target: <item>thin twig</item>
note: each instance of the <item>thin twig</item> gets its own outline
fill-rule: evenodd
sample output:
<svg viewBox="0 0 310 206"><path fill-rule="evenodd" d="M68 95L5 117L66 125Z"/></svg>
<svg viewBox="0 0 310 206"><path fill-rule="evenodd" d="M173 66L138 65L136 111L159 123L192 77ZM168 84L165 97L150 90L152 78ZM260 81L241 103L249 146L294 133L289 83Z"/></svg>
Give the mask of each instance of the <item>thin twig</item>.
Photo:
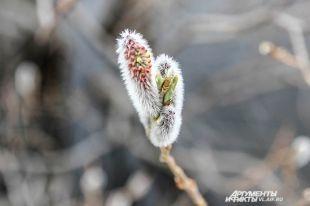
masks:
<svg viewBox="0 0 310 206"><path fill-rule="evenodd" d="M310 188L305 188L303 192L303 194L301 198L295 205L296 206L308 206L310 203Z"/></svg>
<svg viewBox="0 0 310 206"><path fill-rule="evenodd" d="M262 42L260 45L260 50L261 54L270 56L274 59L282 63L294 68L298 69L301 73L303 77L305 82L309 85L310 85L310 68L307 67L302 65L294 55L289 52L285 49L281 47L277 46L270 42Z"/></svg>
<svg viewBox="0 0 310 206"><path fill-rule="evenodd" d="M256 186L266 178L276 171L278 168L282 169L282 171L286 169L284 166L287 165L291 165L292 163L287 161L292 158L294 154L290 146L292 141L295 135L294 129L289 128L284 124L277 132L271 147L264 160L261 164L247 169L243 172L244 177L235 179L231 183L230 187L236 187L240 190L247 190ZM295 176L295 173L290 175Z"/></svg>
<svg viewBox="0 0 310 206"><path fill-rule="evenodd" d="M161 153L160 157L160 161L166 164L171 172L172 172L175 178L175 182L178 188L185 191L194 203L195 205L200 206L205 206L209 205L207 203L198 189L196 181L190 178L186 175L184 171L176 162L173 156L171 156L170 152L172 148L171 144L170 146L160 148Z"/></svg>

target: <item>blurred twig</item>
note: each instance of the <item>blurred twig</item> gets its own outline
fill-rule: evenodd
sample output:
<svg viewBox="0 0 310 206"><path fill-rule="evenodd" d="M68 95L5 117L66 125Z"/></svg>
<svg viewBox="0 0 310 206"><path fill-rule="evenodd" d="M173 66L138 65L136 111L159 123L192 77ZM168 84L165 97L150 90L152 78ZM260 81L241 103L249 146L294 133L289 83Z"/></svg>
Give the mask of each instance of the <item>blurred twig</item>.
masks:
<svg viewBox="0 0 310 206"><path fill-rule="evenodd" d="M169 33L165 33L161 39L161 41L158 46L160 49L164 47L170 51L170 53L174 52L179 51L184 47L190 44L196 43L196 44L200 43L201 44L207 42L221 41L224 39L230 38L244 31L258 26L262 24L267 23L272 19L273 13L269 8L262 7L254 10L236 15L212 14L202 14L191 16L178 22L178 23L169 29ZM214 36L207 35L211 32L218 32L223 35L212 35ZM226 37L222 38L224 34Z"/></svg>
<svg viewBox="0 0 310 206"><path fill-rule="evenodd" d="M267 55L280 62L297 69L300 71L305 81L309 86L310 84L310 68L304 66L304 64L301 64L296 57L285 49L281 47L277 46L270 42L262 42L260 46L260 52L265 55Z"/></svg>
<svg viewBox="0 0 310 206"><path fill-rule="evenodd" d="M303 194L301 198L295 205L296 206L309 206L310 204L310 188L306 188L303 192Z"/></svg>
<svg viewBox="0 0 310 206"><path fill-rule="evenodd" d="M57 0L55 6L52 0L38 0L36 1L37 7L37 14L39 22L39 28L36 35L36 39L38 42L45 43L49 40L51 36L54 32L62 17L62 15L64 15L71 11L71 9L75 6L76 2L76 0Z"/></svg>
<svg viewBox="0 0 310 206"><path fill-rule="evenodd" d="M60 14L64 14L68 12L73 8L77 1L78 0L58 0L55 7L55 11Z"/></svg>
<svg viewBox="0 0 310 206"><path fill-rule="evenodd" d="M274 141L265 159L262 163L257 166L252 167L247 169L244 173L244 177L231 181L232 184L231 187L236 187L239 189L248 189L260 184L262 181L273 173L278 169L281 169L281 171L284 175L284 183L286 187L283 192L287 192L288 194L292 194L292 189L296 187L297 182L296 174L294 169L294 162L291 160L294 156L293 150L290 147L291 142L294 137L294 131L284 126L282 126L277 133Z"/></svg>
<svg viewBox="0 0 310 206"><path fill-rule="evenodd" d="M308 28L304 25L307 25L304 21L288 14L284 13L280 14L276 22L287 30L290 36L294 52L299 65L301 67L309 68L310 65L308 52L306 46L304 35L304 30Z"/></svg>
<svg viewBox="0 0 310 206"><path fill-rule="evenodd" d="M102 135L102 131L94 134L84 140L71 148L61 151L55 151L47 156L49 157L43 157L29 153L15 154L11 153L9 150L2 148L0 150L0 171L21 171L34 174L49 173L62 173L76 169L84 166L89 164L98 158L105 153L108 149L103 141Z"/></svg>
<svg viewBox="0 0 310 206"><path fill-rule="evenodd" d="M277 46L270 42L265 42L261 43L260 48L260 52L265 55L268 55L277 60L287 65L299 69L307 85L310 85L310 64L309 55L307 50L304 36L303 31L305 27L303 21L288 14L283 13L276 19L276 23L281 26L287 30L290 36L293 48L295 54L294 55L290 53L285 49Z"/></svg>

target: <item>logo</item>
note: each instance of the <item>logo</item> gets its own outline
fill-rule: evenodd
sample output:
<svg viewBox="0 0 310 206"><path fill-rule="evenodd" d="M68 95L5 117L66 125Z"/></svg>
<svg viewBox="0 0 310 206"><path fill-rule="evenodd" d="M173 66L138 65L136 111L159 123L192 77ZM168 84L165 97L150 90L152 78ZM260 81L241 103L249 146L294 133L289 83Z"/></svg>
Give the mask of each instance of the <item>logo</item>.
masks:
<svg viewBox="0 0 310 206"><path fill-rule="evenodd" d="M226 197L225 202L240 203L248 203L267 202L281 202L283 201L283 197L278 197L277 193L279 192L275 191L243 191L235 190L231 195Z"/></svg>

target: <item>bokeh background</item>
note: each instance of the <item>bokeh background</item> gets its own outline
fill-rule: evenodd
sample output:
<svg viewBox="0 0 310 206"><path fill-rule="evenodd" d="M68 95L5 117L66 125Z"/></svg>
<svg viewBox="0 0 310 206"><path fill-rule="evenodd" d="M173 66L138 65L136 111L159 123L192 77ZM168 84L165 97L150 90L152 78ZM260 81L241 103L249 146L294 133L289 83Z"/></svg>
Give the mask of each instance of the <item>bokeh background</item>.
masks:
<svg viewBox="0 0 310 206"><path fill-rule="evenodd" d="M149 41L155 54L165 53L175 57L182 67L185 83L185 98L182 130L178 140L174 145L172 154L189 175L197 180L201 191L211 206L234 205L253 205L244 203L234 204L225 202L225 198L237 190L277 190L283 202L259 203L254 205L267 205L301 206L309 205L310 167L310 89L300 69L288 66L271 57L260 55L259 46L265 39L284 48L296 57L306 71L310 71L307 49L310 45L310 2L305 0L216 0L211 1L197 0L125 0L0 0L0 206L100 206L188 206L192 204L186 195L175 187L172 175L159 160L159 151L148 142L121 80L115 54L115 39L124 28L134 29L143 34Z"/></svg>

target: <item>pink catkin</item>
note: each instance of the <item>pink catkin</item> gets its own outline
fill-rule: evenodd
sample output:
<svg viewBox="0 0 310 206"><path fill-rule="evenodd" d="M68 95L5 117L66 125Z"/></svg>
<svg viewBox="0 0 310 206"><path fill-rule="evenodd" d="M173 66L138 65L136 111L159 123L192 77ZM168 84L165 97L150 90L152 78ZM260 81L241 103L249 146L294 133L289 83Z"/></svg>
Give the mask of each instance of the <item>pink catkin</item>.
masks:
<svg viewBox="0 0 310 206"><path fill-rule="evenodd" d="M150 86L150 77L149 73L150 73L152 67L150 54L149 54L144 46L139 45L139 43L132 41L134 40L129 39L124 52L125 57L127 61L128 67L130 71L131 77L137 81L147 90ZM137 60L139 57L141 60L139 63Z"/></svg>
<svg viewBox="0 0 310 206"><path fill-rule="evenodd" d="M154 60L153 56L152 51L147 42L142 35L134 31L129 30L125 30L120 34L120 38L117 39L117 45L118 61L120 68L121 74L125 83L126 88L135 108L139 115L140 120L146 129L148 129L150 125L150 121L148 121L154 117L157 117L160 111L161 104L157 87L155 79L156 73L156 68L154 68Z"/></svg>

